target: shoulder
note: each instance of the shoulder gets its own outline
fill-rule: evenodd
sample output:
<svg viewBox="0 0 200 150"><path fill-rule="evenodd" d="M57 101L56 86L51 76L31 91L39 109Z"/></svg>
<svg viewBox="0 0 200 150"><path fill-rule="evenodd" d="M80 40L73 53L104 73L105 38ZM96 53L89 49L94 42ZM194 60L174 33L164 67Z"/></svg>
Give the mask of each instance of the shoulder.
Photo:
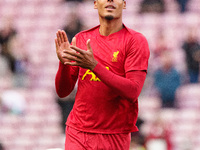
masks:
<svg viewBox="0 0 200 150"><path fill-rule="evenodd" d="M77 34L76 33L76 37L78 37L82 36L83 38L83 36L94 35L96 31L97 29L98 31L99 26L100 25L96 26L90 29L86 30L84 30L80 32Z"/></svg>
<svg viewBox="0 0 200 150"><path fill-rule="evenodd" d="M141 41L147 42L147 40L145 36L141 33L132 29L129 28L125 26L127 33L129 36L130 40L132 40L136 42L143 42Z"/></svg>
<svg viewBox="0 0 200 150"><path fill-rule="evenodd" d="M149 52L149 47L148 42L145 36L141 33L129 28L125 27L126 29L126 37L128 37L127 45L130 50L137 50L140 54L141 52L144 53L144 51L147 55Z"/></svg>
<svg viewBox="0 0 200 150"><path fill-rule="evenodd" d="M81 47L82 48L83 48L87 40L90 39L94 38L96 36L98 28L100 27L98 26L92 28L91 29L85 30L84 30L76 34L75 36L77 40L76 39L77 46Z"/></svg>

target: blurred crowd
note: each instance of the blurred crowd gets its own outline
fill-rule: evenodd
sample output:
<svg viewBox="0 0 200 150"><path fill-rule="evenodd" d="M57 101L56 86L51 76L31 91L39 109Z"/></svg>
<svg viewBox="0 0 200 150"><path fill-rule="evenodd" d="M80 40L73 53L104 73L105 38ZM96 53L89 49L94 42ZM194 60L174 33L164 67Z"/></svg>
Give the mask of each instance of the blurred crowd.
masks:
<svg viewBox="0 0 200 150"><path fill-rule="evenodd" d="M188 84L198 84L199 82L200 47L200 41L198 35L198 28L189 26L187 31L187 35L182 38L180 49L183 51L185 58L183 64L187 64L184 71L178 69L175 63L174 50L170 47L170 43L166 42L165 35L159 28L158 30L154 49L150 46L151 55L150 64L148 74L148 80L151 79L154 94L159 98L161 105L161 109L171 108L172 109L178 109L179 107L176 102L177 90L182 86ZM6 16L2 20L2 24L0 27L0 78L2 79L9 76L13 82L12 88L29 88L29 82L27 82L29 75L30 60L28 50L24 48L24 41L18 36L19 32L13 23L14 18ZM132 133L132 148L136 150L156 150L158 146L163 147L158 150L173 150L173 146L171 141L170 126L158 116L151 123L149 133L145 135L141 133ZM11 113L17 115L22 115L25 113L26 105L26 99L19 93L11 89L0 91L0 115L7 113ZM78 12L75 8L77 3L83 3L90 0L63 0L66 4L70 3L70 6L74 6L71 10L75 9L66 18L67 22L60 26L67 34L70 42L75 34L87 28L86 23L81 20ZM162 14L166 12L166 0L141 0L138 14L153 13ZM63 99L58 98L55 94L55 102L59 107L61 111L61 127L64 134L65 130L65 122L68 115L73 106L76 90L76 88L71 95ZM191 0L176 0L174 1L179 7L179 13L183 14L188 12L188 5ZM137 124L139 128L145 123L145 119L139 118ZM148 84L143 88L143 93L148 89ZM0 147L3 150L3 146Z"/></svg>
<svg viewBox="0 0 200 150"><path fill-rule="evenodd" d="M7 76L12 76L14 80L16 80L20 81L13 86L25 86L23 82L23 80L17 80L21 77L24 77L24 79L27 72L28 58L27 53L23 46L23 41L19 38L17 30L15 27L15 25L13 23L13 18L11 17L5 17L2 23L2 27L0 30L0 50L1 70L2 68L0 75L2 76L0 77Z"/></svg>

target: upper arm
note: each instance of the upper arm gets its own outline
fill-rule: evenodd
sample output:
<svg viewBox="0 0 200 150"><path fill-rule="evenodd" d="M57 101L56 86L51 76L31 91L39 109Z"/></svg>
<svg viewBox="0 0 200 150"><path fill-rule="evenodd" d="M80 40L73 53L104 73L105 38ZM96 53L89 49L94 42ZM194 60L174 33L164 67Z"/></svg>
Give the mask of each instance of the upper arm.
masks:
<svg viewBox="0 0 200 150"><path fill-rule="evenodd" d="M145 37L139 33L136 35L131 39L130 40L127 47L126 52L125 69L125 73L132 71L140 70L147 71L148 65L148 60L150 55L148 43Z"/></svg>

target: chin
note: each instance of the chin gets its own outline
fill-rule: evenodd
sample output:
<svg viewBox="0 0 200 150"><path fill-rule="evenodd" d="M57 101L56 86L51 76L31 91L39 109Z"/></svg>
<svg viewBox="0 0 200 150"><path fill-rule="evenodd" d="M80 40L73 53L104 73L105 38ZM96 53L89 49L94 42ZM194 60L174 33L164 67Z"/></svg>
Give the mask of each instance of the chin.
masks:
<svg viewBox="0 0 200 150"><path fill-rule="evenodd" d="M115 17L111 15L107 15L106 14L105 19L109 20L113 20L114 18Z"/></svg>

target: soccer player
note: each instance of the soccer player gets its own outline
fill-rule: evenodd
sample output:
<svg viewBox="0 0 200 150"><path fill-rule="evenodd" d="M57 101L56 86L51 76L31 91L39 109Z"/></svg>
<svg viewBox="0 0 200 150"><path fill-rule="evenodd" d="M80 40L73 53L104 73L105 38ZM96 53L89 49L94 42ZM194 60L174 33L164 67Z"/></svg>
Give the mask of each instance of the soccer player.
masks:
<svg viewBox="0 0 200 150"><path fill-rule="evenodd" d="M74 106L66 122L66 133L65 150L122 150L129 150L131 138L131 132L135 132L139 129L135 126L138 114L138 97L142 89L146 77L149 57L149 50L146 38L140 33L126 27L122 21L122 13L126 6L126 1L120 0L94 0L94 8L98 10L100 25L97 26L89 30L78 33L72 40L72 44L70 45L65 32L62 29L57 31L55 41L57 55L60 61L58 70L56 75L55 84L58 96L63 97L67 96L73 89L78 79L78 87L76 96Z"/></svg>

